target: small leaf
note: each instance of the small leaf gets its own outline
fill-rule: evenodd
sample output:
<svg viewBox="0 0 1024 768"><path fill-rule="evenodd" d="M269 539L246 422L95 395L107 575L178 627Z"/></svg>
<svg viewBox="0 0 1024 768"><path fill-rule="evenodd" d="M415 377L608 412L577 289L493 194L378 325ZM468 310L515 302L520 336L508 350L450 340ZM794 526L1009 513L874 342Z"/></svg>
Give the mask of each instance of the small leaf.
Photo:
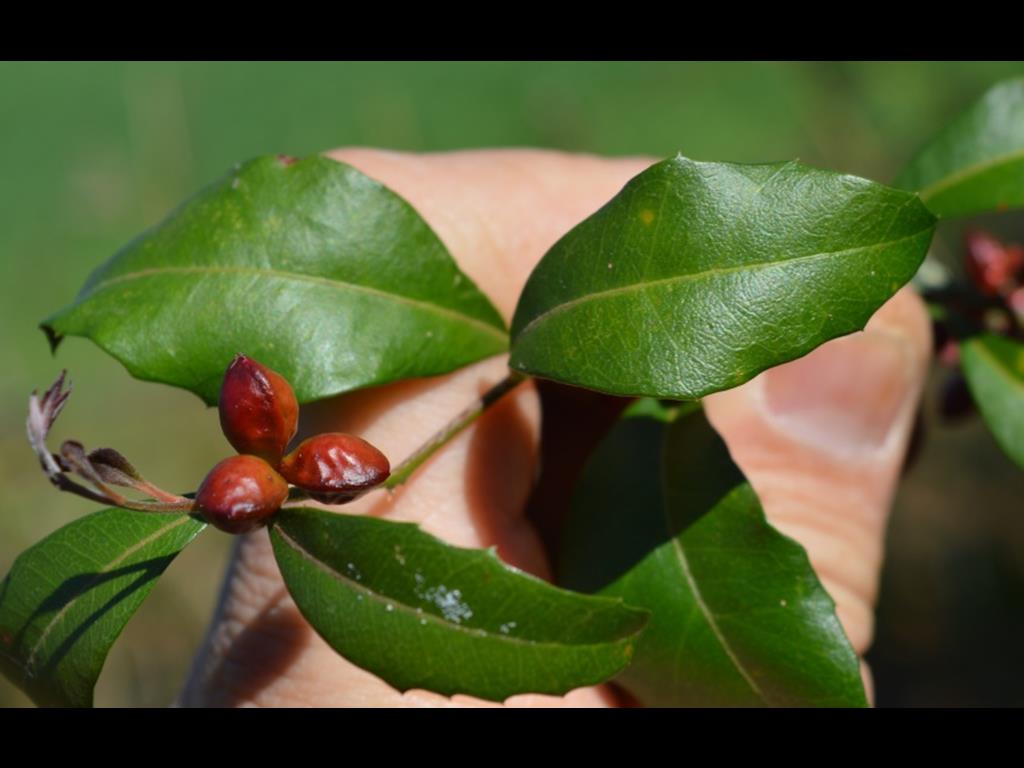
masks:
<svg viewBox="0 0 1024 768"><path fill-rule="evenodd" d="M657 164L634 178L613 200L562 238L535 268L521 296L512 326L512 368L523 372L614 394L690 399L740 384L767 368L801 356L827 340L863 328L870 316L912 276L925 256L935 221L915 195L851 176L814 169L795 163L744 165L694 162L680 156Z"/></svg>
<svg viewBox="0 0 1024 768"><path fill-rule="evenodd" d="M502 563L492 551L463 549L448 545L412 525L306 508L282 509L270 530L274 552L288 588L303 615L337 652L402 691L417 687L446 695L467 694L495 701L524 692L559 694L608 679L629 662L638 634L646 622L646 613L626 607L617 599L578 595L555 587Z"/></svg>
<svg viewBox="0 0 1024 768"><path fill-rule="evenodd" d="M269 156L250 161L184 204L159 225L132 242L94 272L73 304L48 318L43 326L55 344L65 335L87 336L123 363L135 377L185 387L214 405L226 367L237 352L252 356L289 379L300 403L398 379L443 373L506 350L508 340L499 313L456 264L436 234L405 200L352 167L316 155L292 164Z"/></svg>
<svg viewBox="0 0 1024 768"><path fill-rule="evenodd" d="M112 448L99 448L88 453L88 461L104 482L125 487L135 488L144 480L136 468L119 452Z"/></svg>
<svg viewBox="0 0 1024 768"><path fill-rule="evenodd" d="M1024 206L1024 79L1015 79L996 84L979 100L937 134L914 158L895 182L896 186L917 192L930 210L940 217L954 217Z"/></svg>
<svg viewBox="0 0 1024 768"><path fill-rule="evenodd" d="M560 584L615 597L652 611L651 622L639 640L633 663L616 680L643 704L655 706L866 706L857 657L838 622L831 599L820 584L802 547L768 525L756 495L699 409L677 413L647 409L628 411L595 453L585 469L575 495L560 562Z"/></svg>
<svg viewBox="0 0 1024 768"><path fill-rule="evenodd" d="M21 554L0 586L0 670L40 706L92 706L94 687L111 646L174 557L206 527L203 522L188 515L143 513L108 508L70 523Z"/></svg>
<svg viewBox="0 0 1024 768"><path fill-rule="evenodd" d="M963 370L974 399L986 423L1004 452L1024 469L1024 344L999 336L988 334L971 338L961 343L960 354Z"/></svg>

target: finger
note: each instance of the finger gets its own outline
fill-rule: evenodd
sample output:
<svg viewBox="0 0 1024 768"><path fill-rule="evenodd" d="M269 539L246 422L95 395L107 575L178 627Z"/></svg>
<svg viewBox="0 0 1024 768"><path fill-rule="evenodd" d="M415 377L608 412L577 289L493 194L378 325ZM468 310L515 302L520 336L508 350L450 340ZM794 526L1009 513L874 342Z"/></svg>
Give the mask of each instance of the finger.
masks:
<svg viewBox="0 0 1024 768"><path fill-rule="evenodd" d="M368 149L346 149L328 153L332 158L351 164L386 185L410 202L434 229L460 265L494 303L506 320L510 320L520 293L535 264L560 237L615 196L625 183L654 162L650 157L610 158L536 150L485 150L415 155Z"/></svg>
<svg viewBox="0 0 1024 768"><path fill-rule="evenodd" d="M803 545L822 582L837 604L837 614L855 650L862 655L870 644L874 628L873 613L883 552L883 540L888 513L909 441L931 350L931 326L922 302L906 288L879 310L862 332L831 341L799 360L770 370L743 386L706 399L708 417L724 438L734 458L759 495L770 523Z"/></svg>
<svg viewBox="0 0 1024 768"><path fill-rule="evenodd" d="M349 150L332 154L386 184L415 206L449 248L457 262L508 319L532 266L562 234L613 196L647 161L616 161L531 151L477 152L414 156L368 150ZM266 704L415 706L480 703L465 697L445 698L421 691L401 695L370 674L349 664L325 644L300 616L283 585L264 531L239 540L211 628L181 702L200 705ZM423 465L412 480L391 496L373 493L344 511L417 522L427 531L461 547L496 546L503 560L543 576L548 569L536 534L522 514L536 470L539 412L533 385L525 383ZM352 431L366 438L397 463L508 371L505 357L484 361L443 377L403 382L358 392L303 411L305 431ZM582 689L564 700L551 697L514 697L511 704L605 704L609 697L602 689Z"/></svg>

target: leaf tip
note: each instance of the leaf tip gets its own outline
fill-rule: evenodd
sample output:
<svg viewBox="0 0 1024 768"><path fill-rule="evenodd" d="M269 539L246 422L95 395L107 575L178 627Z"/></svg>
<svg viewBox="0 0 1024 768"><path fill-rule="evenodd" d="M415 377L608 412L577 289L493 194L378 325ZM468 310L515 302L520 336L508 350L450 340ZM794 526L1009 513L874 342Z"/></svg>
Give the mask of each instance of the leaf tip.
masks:
<svg viewBox="0 0 1024 768"><path fill-rule="evenodd" d="M56 331L54 327L47 321L40 323L39 328L43 331L47 338L51 353L55 355L58 347L63 340L64 336Z"/></svg>

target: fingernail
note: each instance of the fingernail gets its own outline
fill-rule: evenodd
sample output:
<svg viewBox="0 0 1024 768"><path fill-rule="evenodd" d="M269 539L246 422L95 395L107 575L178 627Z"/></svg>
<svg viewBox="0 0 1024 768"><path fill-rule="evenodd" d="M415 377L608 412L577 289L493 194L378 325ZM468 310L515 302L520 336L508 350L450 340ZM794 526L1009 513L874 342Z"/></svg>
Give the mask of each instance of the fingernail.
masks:
<svg viewBox="0 0 1024 768"><path fill-rule="evenodd" d="M838 456L861 456L878 452L885 447L903 414L908 400L916 395L915 370L912 345L895 331L873 330L855 334L827 343L803 358L769 370L761 376L762 402L768 419L791 438Z"/></svg>

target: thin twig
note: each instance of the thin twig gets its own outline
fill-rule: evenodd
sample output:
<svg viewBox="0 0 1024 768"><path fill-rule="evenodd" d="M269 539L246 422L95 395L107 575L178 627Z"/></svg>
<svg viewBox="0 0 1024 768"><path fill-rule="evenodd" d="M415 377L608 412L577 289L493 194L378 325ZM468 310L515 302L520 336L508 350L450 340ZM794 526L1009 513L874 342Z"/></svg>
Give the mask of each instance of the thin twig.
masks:
<svg viewBox="0 0 1024 768"><path fill-rule="evenodd" d="M53 454L46 448L46 440L53 425L70 395L70 384L64 389L66 370L40 398L35 391L30 397L26 430L29 441L51 483L61 490L95 501L142 512L191 512L195 501L162 490L145 480L119 452L106 447L89 453L79 441L67 440L62 444L59 453ZM119 485L154 495L157 501L137 501L127 498L112 489L109 485ZM68 476L67 472L73 472L91 483L95 490L75 482Z"/></svg>
<svg viewBox="0 0 1024 768"><path fill-rule="evenodd" d="M411 475L437 451L455 437L484 413L488 409L527 378L522 374L513 371L483 394L462 412L453 419L411 455L395 468L389 477L380 487L393 490L408 480Z"/></svg>

